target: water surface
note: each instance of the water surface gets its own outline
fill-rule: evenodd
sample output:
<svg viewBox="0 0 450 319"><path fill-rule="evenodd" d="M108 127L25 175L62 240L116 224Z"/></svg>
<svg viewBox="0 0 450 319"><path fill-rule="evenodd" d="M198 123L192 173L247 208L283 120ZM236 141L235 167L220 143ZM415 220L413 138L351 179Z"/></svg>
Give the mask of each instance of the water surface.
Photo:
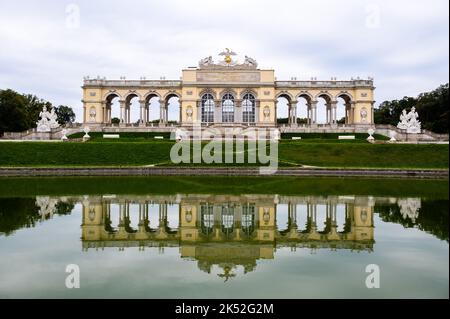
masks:
<svg viewBox="0 0 450 319"><path fill-rule="evenodd" d="M201 178L160 180L153 178L80 179L3 179L0 188L0 298L7 298L241 298L449 298L448 263L448 181L380 180L333 179L238 179L203 179L208 188L201 188ZM66 267L69 263L80 267L80 289L66 289ZM366 288L366 265L376 264L380 270L380 288ZM249 180L255 183L254 192L247 184ZM382 185L396 188L392 193ZM243 190L234 193L228 187Z"/></svg>

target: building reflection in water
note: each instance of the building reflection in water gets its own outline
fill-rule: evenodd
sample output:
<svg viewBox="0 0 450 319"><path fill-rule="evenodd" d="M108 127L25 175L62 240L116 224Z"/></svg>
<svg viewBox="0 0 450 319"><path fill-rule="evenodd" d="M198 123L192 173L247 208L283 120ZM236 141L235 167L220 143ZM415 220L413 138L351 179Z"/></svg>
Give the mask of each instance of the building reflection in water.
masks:
<svg viewBox="0 0 450 319"><path fill-rule="evenodd" d="M336 196L321 197L313 196L243 195L163 195L133 196L111 195L109 196L85 196L82 200L83 213L82 228L82 242L83 250L116 247L123 251L126 247L138 247L143 250L147 247L180 247L181 257L197 260L199 269L209 273L214 265L221 267L224 272L220 276L227 280L235 275L232 271L240 266L245 273L255 270L257 259L273 259L275 249L282 247L289 247L293 250L299 247L310 248L313 253L318 248L362 250L372 252L374 240L373 210L375 203L374 197ZM285 227L277 226L277 211L287 208L287 222ZM171 225L168 221L168 208L177 209L177 225ZM130 206L138 213L137 221L133 222L133 214L130 214ZM344 216L338 220L337 211L338 205ZM112 211L118 212L118 218L114 218ZM304 221L299 223L299 217ZM319 208L322 213L318 214Z"/></svg>

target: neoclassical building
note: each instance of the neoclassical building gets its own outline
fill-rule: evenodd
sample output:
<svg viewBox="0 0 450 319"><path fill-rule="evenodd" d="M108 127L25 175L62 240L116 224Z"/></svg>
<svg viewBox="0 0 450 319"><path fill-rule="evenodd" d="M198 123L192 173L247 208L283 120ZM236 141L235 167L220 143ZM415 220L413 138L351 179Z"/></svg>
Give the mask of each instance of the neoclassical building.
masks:
<svg viewBox="0 0 450 319"><path fill-rule="evenodd" d="M252 194L239 195L219 194L212 195L198 194L187 194L159 195L150 194L146 195L85 196L82 199L82 216L81 235L82 247L84 251L91 249L101 250L113 247L122 250L138 246L140 251L154 248L179 247L180 257L196 260L200 270L210 273L215 264L224 270L224 279L234 268L243 267L245 273L255 270L259 259L274 259L276 250L283 247L318 249L347 249L353 251L373 251L374 243L373 209L376 202L386 203L389 199L384 198L324 196L288 196ZM277 218L277 211L287 209L287 224L281 225ZM169 221L168 212L169 207L177 209L176 217ZM137 220L130 211L138 212ZM326 212L318 215L318 210Z"/></svg>
<svg viewBox="0 0 450 319"><path fill-rule="evenodd" d="M352 127L366 127L373 124L374 86L373 79L354 79L346 81L338 81L334 78L329 81L319 81L315 79L308 81L298 81L294 78L288 81L277 81L274 70L268 69L259 69L255 60L246 56L244 63L239 63L232 58L236 54L227 48L221 55L224 59L215 64L211 56L200 60L198 67L191 67L184 69L180 80L149 80L142 78L138 80L127 80L123 78L116 80L108 80L104 78L84 79L83 92L84 123L93 126L110 126L111 120L112 99L118 98L120 103L120 126L142 128L153 126L149 124L149 111L151 100L159 100L159 127L167 126L169 100L175 98L180 101L178 125L187 126L197 123L207 126L218 127L241 126L273 127L277 125L278 102L284 97L287 101L288 127L298 127L297 110L300 105L299 100L304 99L307 103L302 103L302 107L306 108L307 120L301 127L317 127L318 100L325 99L326 125L320 125L334 128L338 127L337 109L338 99L343 98L345 110L345 122L339 126ZM130 111L133 99L139 99L139 123L130 123Z"/></svg>

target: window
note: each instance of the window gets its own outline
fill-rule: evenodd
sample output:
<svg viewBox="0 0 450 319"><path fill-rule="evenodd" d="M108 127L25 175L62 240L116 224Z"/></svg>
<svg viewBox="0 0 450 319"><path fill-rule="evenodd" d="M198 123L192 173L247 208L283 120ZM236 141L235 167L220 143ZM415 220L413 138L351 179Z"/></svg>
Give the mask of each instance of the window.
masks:
<svg viewBox="0 0 450 319"><path fill-rule="evenodd" d="M212 234L214 226L214 222L213 205L206 203L205 204L201 204L201 231L206 235Z"/></svg>
<svg viewBox="0 0 450 319"><path fill-rule="evenodd" d="M201 121L204 123L210 123L214 122L214 99L212 95L212 94L207 93L202 96L201 105L201 112L202 110L201 117Z"/></svg>
<svg viewBox="0 0 450 319"><path fill-rule="evenodd" d="M249 123L254 122L255 122L255 99L253 95L249 93L247 93L246 95L245 93L242 103L242 108L243 122Z"/></svg>
<svg viewBox="0 0 450 319"><path fill-rule="evenodd" d="M243 232L247 235L251 235L254 229L255 211L255 204L244 204L242 207L241 227L242 227Z"/></svg>
<svg viewBox="0 0 450 319"><path fill-rule="evenodd" d="M228 93L223 96L222 101L222 122L234 122L234 97L230 94Z"/></svg>
<svg viewBox="0 0 450 319"><path fill-rule="evenodd" d="M226 205L222 205L222 230L225 234L229 234L233 232L234 226L234 207L230 205L224 204Z"/></svg>

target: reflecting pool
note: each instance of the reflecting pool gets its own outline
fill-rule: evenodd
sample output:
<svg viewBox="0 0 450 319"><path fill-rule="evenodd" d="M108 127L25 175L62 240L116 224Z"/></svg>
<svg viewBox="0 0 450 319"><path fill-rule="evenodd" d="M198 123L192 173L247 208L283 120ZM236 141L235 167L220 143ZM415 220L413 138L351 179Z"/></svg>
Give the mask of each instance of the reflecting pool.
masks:
<svg viewBox="0 0 450 319"><path fill-rule="evenodd" d="M195 187L172 193L138 190L127 183L117 182L113 188L79 194L69 187L58 188L52 180L33 180L34 188L19 179L0 189L0 298L123 298L449 298L448 223L449 203L447 195L421 195L419 191L404 195L387 196L378 188L350 193L344 187L353 180L320 180L325 185L342 185L343 193L336 190L317 194L317 180L311 180L311 186L280 194L268 185L265 193L222 193L220 187L211 193L197 192ZM66 283L68 265L79 266L80 289L67 289ZM379 272L379 288L368 288L366 279L374 273L365 271L368 265L377 265ZM446 183L429 181L429 187L441 188ZM296 182L288 179L284 182L294 187ZM61 178L57 183L71 183ZM407 180L412 189L415 181ZM86 185L92 185L92 180L86 179ZM148 177L147 183L156 182Z"/></svg>

